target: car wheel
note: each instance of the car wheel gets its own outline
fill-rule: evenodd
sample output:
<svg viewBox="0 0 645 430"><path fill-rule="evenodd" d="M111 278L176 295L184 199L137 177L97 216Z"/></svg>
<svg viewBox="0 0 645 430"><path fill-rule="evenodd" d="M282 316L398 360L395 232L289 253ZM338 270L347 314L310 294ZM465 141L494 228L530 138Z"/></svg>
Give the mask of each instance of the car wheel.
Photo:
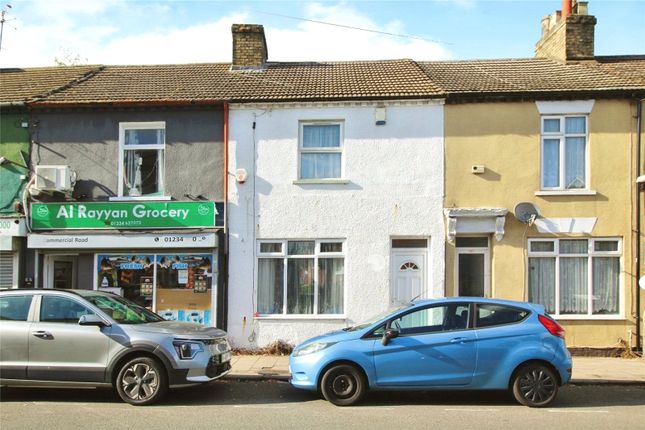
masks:
<svg viewBox="0 0 645 430"><path fill-rule="evenodd" d="M543 365L535 363L527 365L523 367L516 373L513 381L512 390L514 396L517 401L522 404L531 407L544 407L551 403L556 397L558 390L558 381L553 371L549 368Z"/></svg>
<svg viewBox="0 0 645 430"><path fill-rule="evenodd" d="M117 392L123 401L135 405L149 405L159 400L166 392L168 385L166 372L164 367L160 363L153 359L148 357L138 357L125 363L119 372L115 383Z"/></svg>
<svg viewBox="0 0 645 430"><path fill-rule="evenodd" d="M343 364L332 367L325 372L321 381L321 392L326 400L338 406L346 406L358 403L363 397L367 390L367 384L361 371L352 365Z"/></svg>

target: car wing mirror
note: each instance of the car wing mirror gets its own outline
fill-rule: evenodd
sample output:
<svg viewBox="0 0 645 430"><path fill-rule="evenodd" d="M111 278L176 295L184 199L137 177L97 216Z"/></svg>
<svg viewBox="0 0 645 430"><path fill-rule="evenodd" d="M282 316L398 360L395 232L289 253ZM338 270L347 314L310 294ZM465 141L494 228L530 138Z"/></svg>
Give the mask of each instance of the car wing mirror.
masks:
<svg viewBox="0 0 645 430"><path fill-rule="evenodd" d="M95 314L87 314L81 316L78 322L79 325L84 326L96 326L101 327L107 326L111 325L102 319L102 318Z"/></svg>
<svg viewBox="0 0 645 430"><path fill-rule="evenodd" d="M381 342L385 347L388 344L390 340L399 336L399 331L395 329L389 328L385 329Z"/></svg>

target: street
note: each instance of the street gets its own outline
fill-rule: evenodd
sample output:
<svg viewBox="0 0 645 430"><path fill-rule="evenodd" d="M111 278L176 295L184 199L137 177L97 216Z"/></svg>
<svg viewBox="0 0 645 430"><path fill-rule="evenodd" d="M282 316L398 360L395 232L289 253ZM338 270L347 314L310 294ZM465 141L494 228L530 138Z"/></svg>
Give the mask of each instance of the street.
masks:
<svg viewBox="0 0 645 430"><path fill-rule="evenodd" d="M563 388L552 407L541 409L532 409L517 405L506 392L476 392L370 393L360 406L340 408L327 403L315 394L297 390L285 382L271 381L240 381L226 380L192 388L170 391L158 406L135 407L122 403L110 390L43 389L3 388L0 394L0 426L1 430L22 429L103 429L132 428L147 429L244 428L281 429L300 428L316 429L393 428L462 428L495 429L511 427L570 428L641 428L645 420L645 386L571 385Z"/></svg>

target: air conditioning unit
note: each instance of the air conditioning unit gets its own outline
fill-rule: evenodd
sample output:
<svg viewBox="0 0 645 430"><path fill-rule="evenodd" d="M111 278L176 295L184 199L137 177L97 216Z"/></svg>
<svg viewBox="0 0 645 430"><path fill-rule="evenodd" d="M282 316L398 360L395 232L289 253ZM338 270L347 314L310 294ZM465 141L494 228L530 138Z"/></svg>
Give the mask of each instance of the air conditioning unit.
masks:
<svg viewBox="0 0 645 430"><path fill-rule="evenodd" d="M42 191L56 191L66 193L72 193L76 180L76 174L69 166L59 165L36 165L36 173L35 188Z"/></svg>

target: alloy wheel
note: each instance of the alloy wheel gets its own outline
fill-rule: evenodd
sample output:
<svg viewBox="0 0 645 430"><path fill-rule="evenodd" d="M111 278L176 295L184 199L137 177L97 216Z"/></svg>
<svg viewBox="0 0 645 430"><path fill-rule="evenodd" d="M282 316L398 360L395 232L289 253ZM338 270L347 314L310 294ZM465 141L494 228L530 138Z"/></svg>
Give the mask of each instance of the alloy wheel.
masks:
<svg viewBox="0 0 645 430"><path fill-rule="evenodd" d="M121 379L121 383L124 393L133 400L145 400L153 396L159 388L159 378L155 369L145 363L134 363L134 364L126 368Z"/></svg>
<svg viewBox="0 0 645 430"><path fill-rule="evenodd" d="M117 392L121 399L130 404L140 406L153 404L163 397L168 388L168 376L165 367L155 358L148 356L140 356L131 359L123 364L115 379L114 384Z"/></svg>
<svg viewBox="0 0 645 430"><path fill-rule="evenodd" d="M530 407L543 407L551 403L556 397L558 390L558 381L553 371L548 367L542 364L534 363L525 366L517 372L512 385L512 391L517 401L520 403Z"/></svg>

